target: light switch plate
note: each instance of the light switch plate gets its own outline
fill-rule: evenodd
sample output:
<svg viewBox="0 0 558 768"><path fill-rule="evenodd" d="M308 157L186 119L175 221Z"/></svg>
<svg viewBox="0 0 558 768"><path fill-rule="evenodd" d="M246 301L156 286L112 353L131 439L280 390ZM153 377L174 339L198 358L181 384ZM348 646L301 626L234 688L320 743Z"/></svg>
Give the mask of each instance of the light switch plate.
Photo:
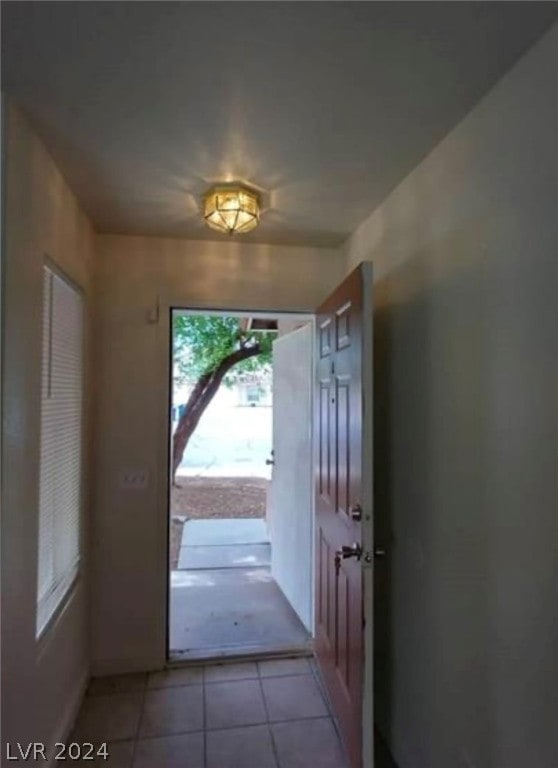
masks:
<svg viewBox="0 0 558 768"><path fill-rule="evenodd" d="M149 482L149 473L147 469L143 468L128 468L120 471L119 478L119 487L121 490L132 491L141 491L147 489Z"/></svg>

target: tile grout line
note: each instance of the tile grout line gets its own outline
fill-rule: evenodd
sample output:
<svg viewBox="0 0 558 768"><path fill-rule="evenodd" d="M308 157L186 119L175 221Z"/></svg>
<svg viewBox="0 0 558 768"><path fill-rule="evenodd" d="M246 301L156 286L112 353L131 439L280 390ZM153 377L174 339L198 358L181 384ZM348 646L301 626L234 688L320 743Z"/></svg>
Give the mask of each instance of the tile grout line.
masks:
<svg viewBox="0 0 558 768"><path fill-rule="evenodd" d="M140 712L134 740L133 739L132 755L130 763L130 768L134 768L141 726L143 719L148 686L149 673L146 672L144 684L142 691L142 696Z"/></svg>
<svg viewBox="0 0 558 768"><path fill-rule="evenodd" d="M335 721L334 713L330 704L329 697L327 696L325 686L323 682L318 669L315 664L311 664L311 673L314 679L326 708L328 715L332 721Z"/></svg>
<svg viewBox="0 0 558 768"><path fill-rule="evenodd" d="M331 719L328 715L314 715L312 716L300 717L277 720L268 720L256 722L250 722L240 725L219 726L218 728L214 728L206 729L208 733L235 730L269 724L270 725L282 725L297 722ZM155 740L169 737L203 733L205 729L201 728L193 730L183 730L147 735L137 740L147 741ZM111 739L109 743L123 743L136 740L135 738L119 738Z"/></svg>
<svg viewBox="0 0 558 768"><path fill-rule="evenodd" d="M263 685L263 679L261 673L260 662L256 662L258 675L258 680L266 717L266 723L270 740L273 755L277 768L281 768L279 758L278 752L274 737L268 708Z"/></svg>
<svg viewBox="0 0 558 768"><path fill-rule="evenodd" d="M331 722L335 732L341 751L344 760L347 766L348 763L347 751L338 724L334 711L331 705L327 690L321 676L315 657L313 658L314 663L310 665L313 675L327 710L329 719Z"/></svg>
<svg viewBox="0 0 558 768"><path fill-rule="evenodd" d="M276 720L273 721L269 720L269 725L281 725L296 722L330 719L329 715L316 715L309 717L300 717L288 719ZM253 727L268 724L267 720L263 721L255 722L250 722L238 725L221 726L217 728L212 728L208 729L208 732L228 731L243 728ZM184 732L179 733L188 733L188 731ZM157 738L155 737L146 737L149 738Z"/></svg>

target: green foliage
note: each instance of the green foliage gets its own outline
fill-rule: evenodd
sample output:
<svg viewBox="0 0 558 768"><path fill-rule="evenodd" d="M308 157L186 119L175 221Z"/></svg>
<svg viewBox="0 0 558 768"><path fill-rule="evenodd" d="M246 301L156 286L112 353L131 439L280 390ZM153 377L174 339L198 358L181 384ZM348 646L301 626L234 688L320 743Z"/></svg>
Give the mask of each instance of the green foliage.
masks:
<svg viewBox="0 0 558 768"><path fill-rule="evenodd" d="M260 354L237 364L226 376L224 382L228 386L234 384L243 374L265 370L271 364L272 354L272 344L275 334L258 331L250 331L246 334L241 333L239 318L219 316L187 315L175 315L173 321L173 346L176 383L194 382L203 374L216 368L223 359L244 345L259 344L262 350Z"/></svg>

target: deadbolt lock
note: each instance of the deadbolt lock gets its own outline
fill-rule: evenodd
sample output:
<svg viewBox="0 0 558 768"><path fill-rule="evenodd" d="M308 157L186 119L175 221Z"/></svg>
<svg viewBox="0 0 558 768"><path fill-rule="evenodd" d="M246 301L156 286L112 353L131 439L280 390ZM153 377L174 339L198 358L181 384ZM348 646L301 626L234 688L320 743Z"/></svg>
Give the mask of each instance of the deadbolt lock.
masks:
<svg viewBox="0 0 558 768"><path fill-rule="evenodd" d="M353 521L360 521L362 518L362 509L361 504L358 502L351 506L350 511L350 516Z"/></svg>

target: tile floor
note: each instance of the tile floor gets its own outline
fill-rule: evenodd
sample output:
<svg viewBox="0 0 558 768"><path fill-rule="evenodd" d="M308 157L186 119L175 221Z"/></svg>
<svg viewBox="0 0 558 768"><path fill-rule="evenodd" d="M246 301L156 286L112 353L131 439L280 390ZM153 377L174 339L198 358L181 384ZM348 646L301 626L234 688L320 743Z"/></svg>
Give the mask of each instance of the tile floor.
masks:
<svg viewBox="0 0 558 768"><path fill-rule="evenodd" d="M150 674L93 679L77 720L71 741L99 743L108 741L109 760L82 761L89 766L109 765L113 768L319 768L347 768L343 753L313 661L306 658L248 662L185 668Z"/></svg>

